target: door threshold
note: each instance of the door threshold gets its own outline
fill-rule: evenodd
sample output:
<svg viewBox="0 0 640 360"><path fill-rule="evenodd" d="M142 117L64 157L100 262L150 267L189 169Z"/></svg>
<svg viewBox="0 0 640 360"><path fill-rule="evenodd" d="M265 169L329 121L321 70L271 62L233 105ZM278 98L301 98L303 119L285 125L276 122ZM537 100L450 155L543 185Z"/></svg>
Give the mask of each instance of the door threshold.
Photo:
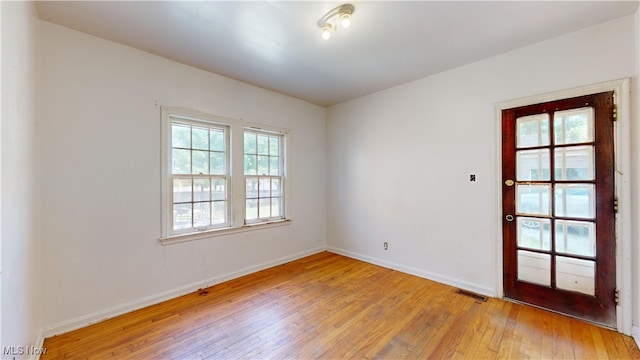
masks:
<svg viewBox="0 0 640 360"><path fill-rule="evenodd" d="M571 318L590 324L594 325L621 333L616 327L611 327L604 324L592 321L582 318L569 314L564 313L554 310L537 305L518 300L510 298L505 296L501 299L513 303L532 307L549 312Z"/></svg>

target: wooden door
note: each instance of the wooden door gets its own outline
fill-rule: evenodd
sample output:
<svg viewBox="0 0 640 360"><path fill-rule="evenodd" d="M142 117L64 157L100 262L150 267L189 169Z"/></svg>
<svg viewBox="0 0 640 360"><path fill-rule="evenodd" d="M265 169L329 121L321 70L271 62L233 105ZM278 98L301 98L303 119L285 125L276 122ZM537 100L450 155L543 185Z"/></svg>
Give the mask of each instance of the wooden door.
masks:
<svg viewBox="0 0 640 360"><path fill-rule="evenodd" d="M614 120L613 91L504 110L502 114L503 232L504 290L506 297L563 313L610 327L616 327L616 302L614 154Z"/></svg>

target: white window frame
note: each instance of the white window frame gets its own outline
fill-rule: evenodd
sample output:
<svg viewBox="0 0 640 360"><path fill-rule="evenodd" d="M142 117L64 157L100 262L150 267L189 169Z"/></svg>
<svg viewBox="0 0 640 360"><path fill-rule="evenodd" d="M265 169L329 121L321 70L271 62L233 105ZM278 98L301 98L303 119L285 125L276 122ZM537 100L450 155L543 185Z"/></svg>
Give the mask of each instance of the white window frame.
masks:
<svg viewBox="0 0 640 360"><path fill-rule="evenodd" d="M199 127L211 129L216 129L224 131L224 164L225 170L223 174L214 175L212 174L201 174L187 173L181 174L172 172L173 165L172 156L168 151L168 159L171 163L166 174L167 178L167 186L169 199L167 211L168 217L167 222L169 235L177 235L199 231L204 231L221 228L229 227L230 223L230 193L229 189L230 185L229 165L230 161L229 146L229 134L230 130L229 126L212 121L214 119L196 119L169 113L168 126L168 139L173 138L173 124L179 124L194 127ZM191 180L192 197L190 201L184 202L192 204L191 216L192 220L195 213L193 206L198 202L193 197L193 182L200 179L204 180L225 179L225 221L220 224L212 224L199 227L193 227L177 230L173 229L174 217L174 212L169 208L176 204L174 197L174 188L172 192L172 186L175 179ZM169 144L167 150L174 150L173 144ZM216 202L211 200L209 202Z"/></svg>
<svg viewBox="0 0 640 360"><path fill-rule="evenodd" d="M279 174L262 174L258 173L254 174L244 174L245 184L245 190L246 188L246 183L249 178L256 178L259 185L261 179L269 178L270 179L278 178L280 181L280 196L275 196L281 198L281 214L276 216L266 217L259 217L247 220L245 208L245 215L244 222L248 225L278 221L282 220L286 218L286 214L284 211L284 205L288 194L286 192L286 176L287 170L285 165L286 163L286 137L283 133L254 128L245 128L243 136L248 132L253 134L271 137L277 137L279 140L279 162L278 166L280 170ZM273 199L275 197L271 194L265 197L261 197L259 188L258 187L257 192L258 197L254 199L257 199L259 204L260 199L267 198ZM245 154L243 146L243 160ZM247 200L245 196L245 205ZM259 156L256 151L256 156Z"/></svg>
<svg viewBox="0 0 640 360"><path fill-rule="evenodd" d="M161 230L160 242L164 245L207 238L239 232L268 228L277 226L288 225L291 221L290 198L291 179L289 161L289 151L291 139L290 130L267 125L212 115L184 108L162 106L161 111ZM227 128L227 140L226 144L228 157L227 178L227 209L228 223L223 227L192 228L187 231L173 231L173 190L171 182L172 174L172 146L171 123L176 118L196 124L210 124ZM282 209L284 217L260 222L245 223L246 203L246 186L244 172L244 129L260 132L268 132L282 136L282 152L283 156L282 165L284 170L282 190L283 194Z"/></svg>

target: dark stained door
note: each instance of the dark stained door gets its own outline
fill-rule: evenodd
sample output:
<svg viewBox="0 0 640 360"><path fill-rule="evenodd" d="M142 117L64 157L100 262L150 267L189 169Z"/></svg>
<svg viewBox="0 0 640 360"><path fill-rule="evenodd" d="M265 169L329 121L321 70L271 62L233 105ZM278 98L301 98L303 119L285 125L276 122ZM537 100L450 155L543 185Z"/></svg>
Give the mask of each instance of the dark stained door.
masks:
<svg viewBox="0 0 640 360"><path fill-rule="evenodd" d="M613 91L504 110L502 114L503 234L504 291L506 297L563 313L610 327L616 327L615 219L614 162L614 116Z"/></svg>

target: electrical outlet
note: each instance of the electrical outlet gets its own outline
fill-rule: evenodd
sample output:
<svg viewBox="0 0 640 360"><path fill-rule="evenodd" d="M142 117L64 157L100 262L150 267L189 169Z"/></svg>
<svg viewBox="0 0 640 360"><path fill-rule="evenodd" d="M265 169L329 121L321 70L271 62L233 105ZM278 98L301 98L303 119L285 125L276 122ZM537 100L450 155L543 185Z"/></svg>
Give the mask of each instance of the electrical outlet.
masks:
<svg viewBox="0 0 640 360"><path fill-rule="evenodd" d="M386 242L383 243L384 249L384 250L388 250L388 243Z"/></svg>

